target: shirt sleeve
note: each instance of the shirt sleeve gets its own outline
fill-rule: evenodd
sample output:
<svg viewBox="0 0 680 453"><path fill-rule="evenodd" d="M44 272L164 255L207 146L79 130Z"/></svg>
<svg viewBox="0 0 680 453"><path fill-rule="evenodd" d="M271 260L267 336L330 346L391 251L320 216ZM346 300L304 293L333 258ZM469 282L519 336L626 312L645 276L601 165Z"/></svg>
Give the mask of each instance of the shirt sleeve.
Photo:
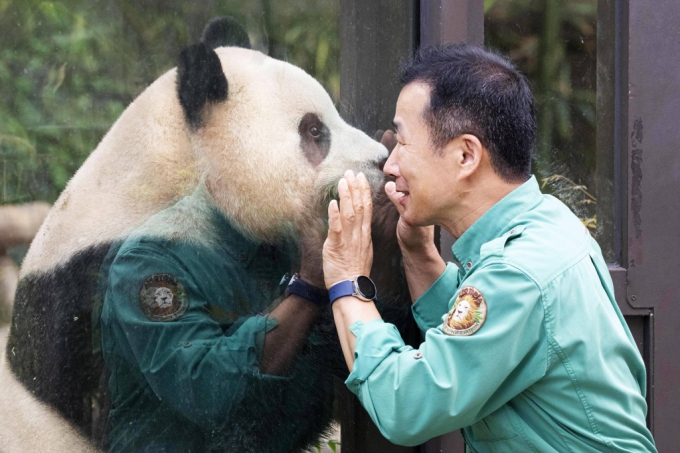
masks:
<svg viewBox="0 0 680 453"><path fill-rule="evenodd" d="M355 361L352 371L345 384L356 394L384 436L394 443L404 445L417 445L431 438L472 424L496 410L543 376L547 366L547 341L544 326L544 313L541 301L541 293L534 281L521 271L506 263L490 263L474 272L462 283L462 287L473 286L484 296L487 306L486 319L479 330L468 336L450 336L439 327L429 329L418 351L406 346L395 327L376 319L366 324L356 323L350 328L356 334Z"/></svg>
<svg viewBox="0 0 680 453"><path fill-rule="evenodd" d="M415 320L424 336L428 329L436 327L442 323L442 316L447 312L450 301L455 294L459 283L459 276L458 267L452 263L448 263L446 268L442 275L412 304L412 311Z"/></svg>
<svg viewBox="0 0 680 453"><path fill-rule="evenodd" d="M276 326L275 319L260 315L238 320L227 333L209 313L206 300L190 273L172 253L158 245L148 244L127 249L117 256L110 269L105 302L113 312L113 320L117 325L116 341L126 344L120 349L132 366L137 366L156 396L188 419L203 426L219 426L226 421L230 408L242 399L252 379L261 380L287 379L281 377L259 374L259 363L262 353L265 333ZM140 302L140 290L146 278L156 274L170 274L185 288L189 303L186 313L171 321L152 321L145 315Z"/></svg>

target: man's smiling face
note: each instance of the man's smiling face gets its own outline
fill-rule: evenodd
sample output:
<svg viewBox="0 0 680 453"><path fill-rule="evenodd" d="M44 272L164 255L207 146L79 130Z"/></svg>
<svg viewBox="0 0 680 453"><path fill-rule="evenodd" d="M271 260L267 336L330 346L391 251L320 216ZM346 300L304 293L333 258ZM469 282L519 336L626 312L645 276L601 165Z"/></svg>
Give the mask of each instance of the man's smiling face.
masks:
<svg viewBox="0 0 680 453"><path fill-rule="evenodd" d="M433 148L430 139L430 133L423 114L429 106L430 94L429 86L421 82L413 82L403 87L397 102L394 121L397 143L384 167L384 173L395 178L396 189L401 195L400 202L404 208L403 219L412 226L438 224L450 209L453 193L450 189L455 178L456 167L453 163L455 157L449 153L441 153Z"/></svg>

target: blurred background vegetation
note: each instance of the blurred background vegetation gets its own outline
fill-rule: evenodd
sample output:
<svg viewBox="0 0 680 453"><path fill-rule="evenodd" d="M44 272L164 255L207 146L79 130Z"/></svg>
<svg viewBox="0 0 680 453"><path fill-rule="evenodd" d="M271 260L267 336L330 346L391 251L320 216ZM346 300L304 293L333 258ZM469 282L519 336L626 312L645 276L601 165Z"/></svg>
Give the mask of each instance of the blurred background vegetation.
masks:
<svg viewBox="0 0 680 453"><path fill-rule="evenodd" d="M596 58L596 28L597 0L485 0L485 44L509 56L532 82L537 108L538 134L533 169L543 190L560 198L581 218L586 226L594 230L596 224L595 211L596 199L595 159Z"/></svg>
<svg viewBox="0 0 680 453"><path fill-rule="evenodd" d="M336 103L339 99L339 0L209 0L198 2L171 0L76 0L48 2L33 0L0 0L0 205L37 200L53 202L73 174L126 107L150 83L173 66L182 47L197 41L206 22L216 15L231 14L245 26L256 49L302 67L322 83ZM562 198L589 226L594 227L595 159L595 128L596 0L485 0L485 28L486 44L510 56L532 82L538 104L539 136L534 169L544 189Z"/></svg>
<svg viewBox="0 0 680 453"><path fill-rule="evenodd" d="M246 27L255 48L300 66L322 83L336 102L339 96L338 2L325 0L296 0L283 2L272 0L240 1L234 0L190 2L175 0L76 0L48 2L33 0L0 0L0 205L37 200L54 202L70 178L131 101L164 72L173 67L182 48L199 40L203 27L213 16L231 14Z"/></svg>

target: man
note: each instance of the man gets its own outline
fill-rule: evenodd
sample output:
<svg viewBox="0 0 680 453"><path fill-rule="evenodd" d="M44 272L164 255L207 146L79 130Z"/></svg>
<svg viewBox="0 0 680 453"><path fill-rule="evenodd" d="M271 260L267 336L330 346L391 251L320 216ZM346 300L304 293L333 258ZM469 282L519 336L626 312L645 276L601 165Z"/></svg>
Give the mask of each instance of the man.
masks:
<svg viewBox="0 0 680 453"><path fill-rule="evenodd" d="M193 194L157 214L122 243L111 248L102 270L104 302L101 318L103 355L110 373L109 388L113 408L110 413L109 452L148 451L185 452L222 451L295 451L307 442L307 429L318 433L331 415L325 397L332 385L329 373L319 372L319 357L327 354L325 336L314 324L319 306L290 286L284 294L280 277L296 267L297 246L289 239L277 244L266 244L246 235L221 211L206 184L201 182ZM311 233L302 238L300 278L322 287L319 242ZM311 412L317 418L301 426Z"/></svg>
<svg viewBox="0 0 680 453"><path fill-rule="evenodd" d="M412 311L425 339L417 351L405 345L395 327L382 321L372 302L359 299L369 290L342 291L346 281L358 280L369 286L360 276L369 274L372 262L370 234L371 200L365 177L347 172L339 184L340 202L329 205L329 235L324 247L324 272L343 351L351 373L345 384L356 394L383 434L396 444L413 445L461 427L468 446L475 452L537 452L657 451L645 423L645 366L615 301L612 284L599 248L580 221L559 200L541 193L529 171L535 131L532 96L526 80L505 58L470 45L424 49L405 68L394 120L397 143L383 170L395 180L384 187L401 215L397 229L407 279L413 301ZM444 263L435 249L433 225L440 225L457 239L451 251L462 267Z"/></svg>

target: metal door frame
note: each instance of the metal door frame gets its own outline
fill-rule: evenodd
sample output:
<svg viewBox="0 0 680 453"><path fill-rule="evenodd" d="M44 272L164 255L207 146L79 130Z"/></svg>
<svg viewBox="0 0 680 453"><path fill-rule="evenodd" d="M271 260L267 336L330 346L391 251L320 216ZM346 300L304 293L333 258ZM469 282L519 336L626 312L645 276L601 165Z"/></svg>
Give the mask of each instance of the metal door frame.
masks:
<svg viewBox="0 0 680 453"><path fill-rule="evenodd" d="M672 451L680 441L680 432L674 427L680 415L680 358L677 352L680 341L680 311L676 308L680 300L680 128L678 124L680 100L680 61L677 57L680 41L680 3L675 0L658 0L652 4L643 0L598 0L597 37L597 196L598 240L604 247L615 289L616 300L629 325L647 366L648 424L654 435L659 451ZM412 0L417 22L412 29L411 41L414 46L460 42L484 43L484 0ZM452 433L432 440L420 448L422 452L463 452L460 434ZM380 9L395 6L387 0L377 0L375 16L359 18L363 26L380 27ZM376 434L376 429L362 442L343 443L345 453L369 451L365 447ZM342 419L356 428L371 422L355 408ZM450 261L453 238L442 231L440 245L444 259ZM357 58L368 63L377 54L391 51L389 42L383 42L384 48L371 49L374 55L362 55L363 50L357 50ZM363 83L379 85L394 73L364 74L372 79ZM367 2L360 0L341 0L345 9ZM382 120L369 120L374 129L390 127ZM379 102L364 89L361 98ZM397 100L392 86L388 102ZM409 50L401 47L402 56Z"/></svg>

